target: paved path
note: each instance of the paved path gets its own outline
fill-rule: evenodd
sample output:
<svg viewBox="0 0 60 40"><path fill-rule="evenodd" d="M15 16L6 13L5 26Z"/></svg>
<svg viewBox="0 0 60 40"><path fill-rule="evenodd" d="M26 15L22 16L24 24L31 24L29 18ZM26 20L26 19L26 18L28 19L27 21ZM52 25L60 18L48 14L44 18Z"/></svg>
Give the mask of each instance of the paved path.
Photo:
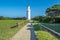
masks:
<svg viewBox="0 0 60 40"><path fill-rule="evenodd" d="M17 34L10 39L11 40L36 40L36 39L33 27L32 27L31 23L29 23L21 29L18 33L15 33Z"/></svg>

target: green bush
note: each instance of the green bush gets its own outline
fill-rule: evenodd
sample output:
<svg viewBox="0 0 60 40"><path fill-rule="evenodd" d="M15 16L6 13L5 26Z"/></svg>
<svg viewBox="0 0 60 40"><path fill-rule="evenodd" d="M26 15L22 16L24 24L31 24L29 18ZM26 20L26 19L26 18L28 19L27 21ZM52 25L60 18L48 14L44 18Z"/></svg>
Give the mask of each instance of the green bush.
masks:
<svg viewBox="0 0 60 40"><path fill-rule="evenodd" d="M53 24L53 21L51 17L41 17L43 18L38 20L41 22L48 23L52 22Z"/></svg>
<svg viewBox="0 0 60 40"><path fill-rule="evenodd" d="M55 23L60 23L60 17L56 17L54 18L55 20L54 24Z"/></svg>
<svg viewBox="0 0 60 40"><path fill-rule="evenodd" d="M41 22L48 23L60 23L60 16L50 17L43 16L45 17L41 16L37 16L39 17L35 17L34 20Z"/></svg>

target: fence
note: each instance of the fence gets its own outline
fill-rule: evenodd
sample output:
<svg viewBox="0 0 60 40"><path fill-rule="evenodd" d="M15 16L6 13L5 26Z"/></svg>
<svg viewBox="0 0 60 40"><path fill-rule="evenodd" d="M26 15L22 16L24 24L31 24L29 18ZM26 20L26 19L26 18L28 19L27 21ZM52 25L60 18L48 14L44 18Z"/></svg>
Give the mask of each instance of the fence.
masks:
<svg viewBox="0 0 60 40"><path fill-rule="evenodd" d="M60 34L53 30L41 24L40 26L42 30L42 28L46 30L51 33L51 34L55 36L60 40Z"/></svg>

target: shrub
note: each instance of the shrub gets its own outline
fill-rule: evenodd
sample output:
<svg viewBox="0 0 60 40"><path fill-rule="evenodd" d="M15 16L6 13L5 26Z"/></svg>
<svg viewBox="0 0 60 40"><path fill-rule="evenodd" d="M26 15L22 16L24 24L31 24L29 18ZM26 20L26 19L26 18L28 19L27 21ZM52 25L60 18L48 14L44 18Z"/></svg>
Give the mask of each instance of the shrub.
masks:
<svg viewBox="0 0 60 40"><path fill-rule="evenodd" d="M55 20L54 24L55 23L60 23L60 17L56 17L54 18Z"/></svg>

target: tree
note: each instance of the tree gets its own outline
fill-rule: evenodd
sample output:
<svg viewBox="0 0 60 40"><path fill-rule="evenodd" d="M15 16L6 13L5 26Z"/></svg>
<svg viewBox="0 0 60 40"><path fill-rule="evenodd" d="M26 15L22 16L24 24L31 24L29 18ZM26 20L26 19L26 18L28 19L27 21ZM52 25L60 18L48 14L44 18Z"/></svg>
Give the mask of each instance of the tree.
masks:
<svg viewBox="0 0 60 40"><path fill-rule="evenodd" d="M54 17L59 16L60 16L60 5L55 5L51 7L46 9L46 13L49 14L47 15L51 17L51 23L55 22L57 18L55 20Z"/></svg>
<svg viewBox="0 0 60 40"><path fill-rule="evenodd" d="M60 5L55 5L51 7L46 9L46 14L47 12L48 16L51 16L52 13L52 17L53 16L58 16L59 13L60 15ZM55 14L56 14L56 15L55 15Z"/></svg>
<svg viewBox="0 0 60 40"><path fill-rule="evenodd" d="M0 20L4 20L5 18L6 17L0 16Z"/></svg>

